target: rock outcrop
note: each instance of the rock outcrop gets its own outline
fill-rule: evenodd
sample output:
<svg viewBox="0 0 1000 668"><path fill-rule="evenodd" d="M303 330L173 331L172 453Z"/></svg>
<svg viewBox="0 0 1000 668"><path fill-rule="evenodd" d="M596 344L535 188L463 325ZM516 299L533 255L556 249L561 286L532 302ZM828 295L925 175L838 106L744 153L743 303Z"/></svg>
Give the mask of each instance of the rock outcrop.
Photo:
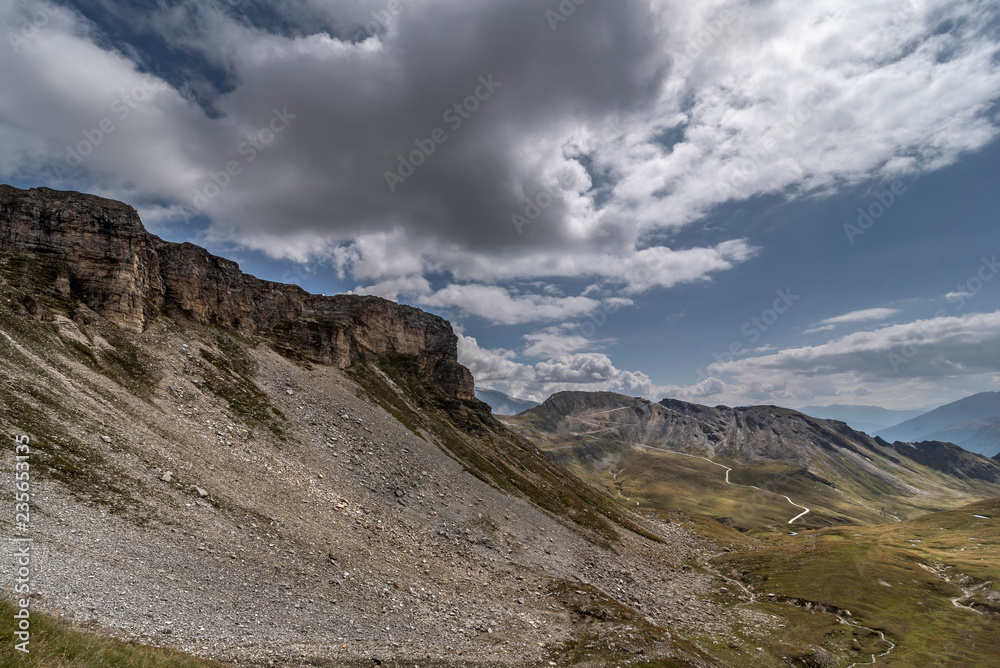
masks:
<svg viewBox="0 0 1000 668"><path fill-rule="evenodd" d="M566 417L595 411L607 415L607 421L627 440L641 443L670 442L682 451L711 456L720 456L744 463L778 459L808 462L816 449L832 450L836 448L867 453L872 441L868 436L852 430L843 422L815 419L792 410L773 406L754 406L735 408L724 406L711 407L669 399L657 403L608 392L559 392L531 413L558 421Z"/></svg>
<svg viewBox="0 0 1000 668"><path fill-rule="evenodd" d="M230 327L244 334L270 336L277 347L317 362L346 368L359 360L375 360L387 356L408 358L418 372L431 377L448 396L462 400L474 400L474 382L470 372L457 362L457 338L448 321L420 310L374 297L340 295L327 297L309 294L297 286L268 282L243 273L235 262L220 258L193 244L166 242L145 230L135 209L123 203L85 194L40 188L24 190L0 184L0 253L29 254L45 261L51 272L51 288L62 296L77 299L121 327L140 333L166 309L175 309L196 322Z"/></svg>

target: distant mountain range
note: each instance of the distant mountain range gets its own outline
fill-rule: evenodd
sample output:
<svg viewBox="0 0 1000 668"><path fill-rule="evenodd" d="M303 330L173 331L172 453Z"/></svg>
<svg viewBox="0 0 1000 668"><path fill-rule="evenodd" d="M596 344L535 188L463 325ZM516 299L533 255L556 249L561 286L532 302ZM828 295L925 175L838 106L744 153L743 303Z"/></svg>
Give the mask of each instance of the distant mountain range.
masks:
<svg viewBox="0 0 1000 668"><path fill-rule="evenodd" d="M476 398L490 406L494 414L499 415L514 415L538 406L538 402L516 398L499 391L476 387L475 392Z"/></svg>
<svg viewBox="0 0 1000 668"><path fill-rule="evenodd" d="M710 407L668 399L657 402L606 392L563 392L552 395L542 405L503 421L589 481L628 502L656 509L678 507L710 515L742 528L787 521L806 507L812 511L801 521L818 526L883 520L882 509L900 518L912 517L936 508L949 507L964 500L996 495L1000 488L999 463L945 442L889 443L850 428L841 421L828 421L776 406Z"/></svg>
<svg viewBox="0 0 1000 668"><path fill-rule="evenodd" d="M888 441L906 441L911 442L928 440L953 442L969 451L991 457L1000 453L1000 392L983 392L959 400L877 432L878 436Z"/></svg>
<svg viewBox="0 0 1000 668"><path fill-rule="evenodd" d="M925 410L895 410L887 409L876 406L852 405L835 405L824 406L807 406L798 410L803 413L818 418L843 421L854 429L873 435L877 432L922 415Z"/></svg>

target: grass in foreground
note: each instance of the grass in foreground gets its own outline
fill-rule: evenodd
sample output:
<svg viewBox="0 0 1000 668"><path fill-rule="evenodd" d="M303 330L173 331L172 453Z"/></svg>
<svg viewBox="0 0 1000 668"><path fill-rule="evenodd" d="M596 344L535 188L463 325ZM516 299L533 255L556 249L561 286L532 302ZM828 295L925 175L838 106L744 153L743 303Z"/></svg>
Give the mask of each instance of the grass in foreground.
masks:
<svg viewBox="0 0 1000 668"><path fill-rule="evenodd" d="M177 652L109 639L72 627L56 619L33 611L30 618L31 634L28 654L18 651L14 647L13 635L15 628L13 616L16 611L9 601L0 599L0 668L221 668L222 664L199 659Z"/></svg>

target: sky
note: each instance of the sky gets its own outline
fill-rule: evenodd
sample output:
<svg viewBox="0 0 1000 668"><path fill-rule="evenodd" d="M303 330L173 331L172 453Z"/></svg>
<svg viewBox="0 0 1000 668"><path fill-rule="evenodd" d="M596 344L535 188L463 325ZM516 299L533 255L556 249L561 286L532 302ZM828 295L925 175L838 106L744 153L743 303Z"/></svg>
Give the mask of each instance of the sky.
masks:
<svg viewBox="0 0 1000 668"><path fill-rule="evenodd" d="M456 0L161 0L0 1L0 181L19 187L45 186L101 194L134 205L148 229L168 240L196 242L265 279L299 284L312 292L372 294L448 317L459 336L459 354L481 386L540 401L558 390L608 390L655 399L668 396L705 404L933 406L1000 386L1000 106L1000 5L985 0Z"/></svg>

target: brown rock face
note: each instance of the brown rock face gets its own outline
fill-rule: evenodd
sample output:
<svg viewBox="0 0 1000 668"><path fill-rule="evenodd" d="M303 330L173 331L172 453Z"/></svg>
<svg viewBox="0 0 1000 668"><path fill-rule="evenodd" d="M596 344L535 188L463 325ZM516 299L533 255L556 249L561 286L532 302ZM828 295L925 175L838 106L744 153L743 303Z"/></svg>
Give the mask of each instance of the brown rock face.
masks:
<svg viewBox="0 0 1000 668"><path fill-rule="evenodd" d="M36 255L57 260L53 287L63 295L75 297L119 326L140 332L165 308L176 308L196 322L234 328L242 333L268 335L280 346L316 362L347 368L357 360L375 360L386 355L409 358L421 373L429 375L450 396L462 400L474 400L474 382L470 372L457 362L457 338L446 319L375 297L341 295L326 297L310 294L296 286L267 282L243 273L236 263L213 255L196 245L168 243L145 231L136 211L126 204L90 195L39 188L24 190L0 184L0 252Z"/></svg>

